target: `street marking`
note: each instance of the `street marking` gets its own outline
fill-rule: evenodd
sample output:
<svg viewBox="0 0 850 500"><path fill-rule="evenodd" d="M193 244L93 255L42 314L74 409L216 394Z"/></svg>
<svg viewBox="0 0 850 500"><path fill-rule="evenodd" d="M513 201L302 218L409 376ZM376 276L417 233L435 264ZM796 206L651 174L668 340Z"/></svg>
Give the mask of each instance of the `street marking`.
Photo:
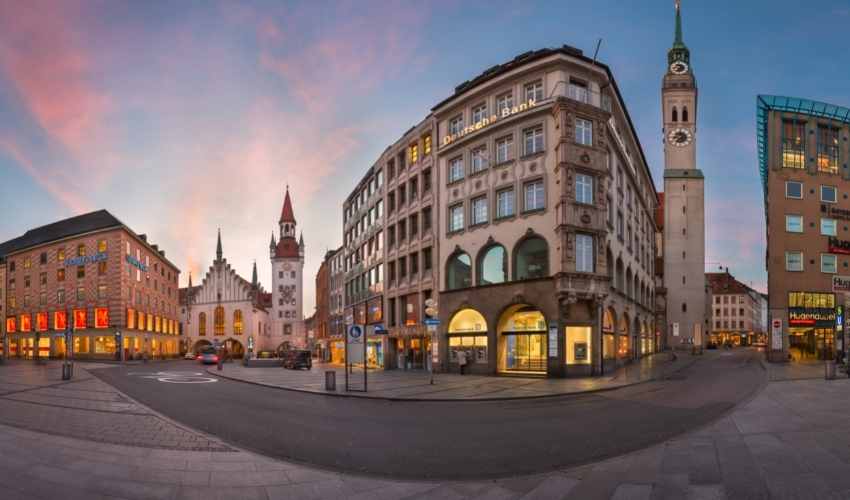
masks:
<svg viewBox="0 0 850 500"><path fill-rule="evenodd" d="M177 372L161 371L156 373L144 372L128 372L128 375L137 376L141 378L154 379L160 382L169 383L188 384L211 383L219 380L208 376L202 372Z"/></svg>

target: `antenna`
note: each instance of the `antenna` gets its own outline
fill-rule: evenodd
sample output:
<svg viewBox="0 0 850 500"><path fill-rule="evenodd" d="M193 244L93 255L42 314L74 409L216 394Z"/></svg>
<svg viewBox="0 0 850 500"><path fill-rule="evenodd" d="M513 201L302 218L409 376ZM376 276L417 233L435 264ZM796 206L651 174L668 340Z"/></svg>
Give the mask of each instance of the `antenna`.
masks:
<svg viewBox="0 0 850 500"><path fill-rule="evenodd" d="M599 38L597 42L596 48L594 52L593 61L595 63L597 62L597 58L603 39Z"/></svg>

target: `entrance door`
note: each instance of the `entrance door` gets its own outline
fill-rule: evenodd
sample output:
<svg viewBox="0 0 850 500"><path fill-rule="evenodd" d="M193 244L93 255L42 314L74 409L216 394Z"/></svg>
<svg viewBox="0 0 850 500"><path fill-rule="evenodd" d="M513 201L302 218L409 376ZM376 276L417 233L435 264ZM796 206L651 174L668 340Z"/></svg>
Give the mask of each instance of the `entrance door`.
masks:
<svg viewBox="0 0 850 500"><path fill-rule="evenodd" d="M545 373L547 368L546 351L546 334L542 332L538 333L524 333L520 334L510 333L504 333L505 357L505 372L534 372Z"/></svg>
<svg viewBox="0 0 850 500"><path fill-rule="evenodd" d="M412 365L411 365L413 369L423 369L425 365L424 364L424 355L422 338L418 337L408 339L410 343L411 361Z"/></svg>

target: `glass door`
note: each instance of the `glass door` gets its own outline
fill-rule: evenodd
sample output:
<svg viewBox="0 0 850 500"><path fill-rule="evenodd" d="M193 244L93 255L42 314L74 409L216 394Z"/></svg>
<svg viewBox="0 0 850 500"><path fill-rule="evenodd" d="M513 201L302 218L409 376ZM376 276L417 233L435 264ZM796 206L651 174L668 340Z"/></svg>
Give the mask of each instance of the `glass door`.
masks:
<svg viewBox="0 0 850 500"><path fill-rule="evenodd" d="M503 335L504 350L503 348L504 370L507 372L524 372L545 373L547 368L546 351L546 337L545 333L537 333L519 334L507 333Z"/></svg>

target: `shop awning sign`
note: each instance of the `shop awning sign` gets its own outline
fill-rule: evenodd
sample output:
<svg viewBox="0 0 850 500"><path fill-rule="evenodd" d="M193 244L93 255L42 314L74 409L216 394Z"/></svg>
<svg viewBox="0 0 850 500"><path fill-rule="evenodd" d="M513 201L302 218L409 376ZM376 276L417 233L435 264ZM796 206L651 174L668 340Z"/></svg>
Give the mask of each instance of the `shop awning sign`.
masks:
<svg viewBox="0 0 850 500"><path fill-rule="evenodd" d="M836 317L836 310L828 308L812 308L790 307L788 309L789 326L835 327Z"/></svg>

